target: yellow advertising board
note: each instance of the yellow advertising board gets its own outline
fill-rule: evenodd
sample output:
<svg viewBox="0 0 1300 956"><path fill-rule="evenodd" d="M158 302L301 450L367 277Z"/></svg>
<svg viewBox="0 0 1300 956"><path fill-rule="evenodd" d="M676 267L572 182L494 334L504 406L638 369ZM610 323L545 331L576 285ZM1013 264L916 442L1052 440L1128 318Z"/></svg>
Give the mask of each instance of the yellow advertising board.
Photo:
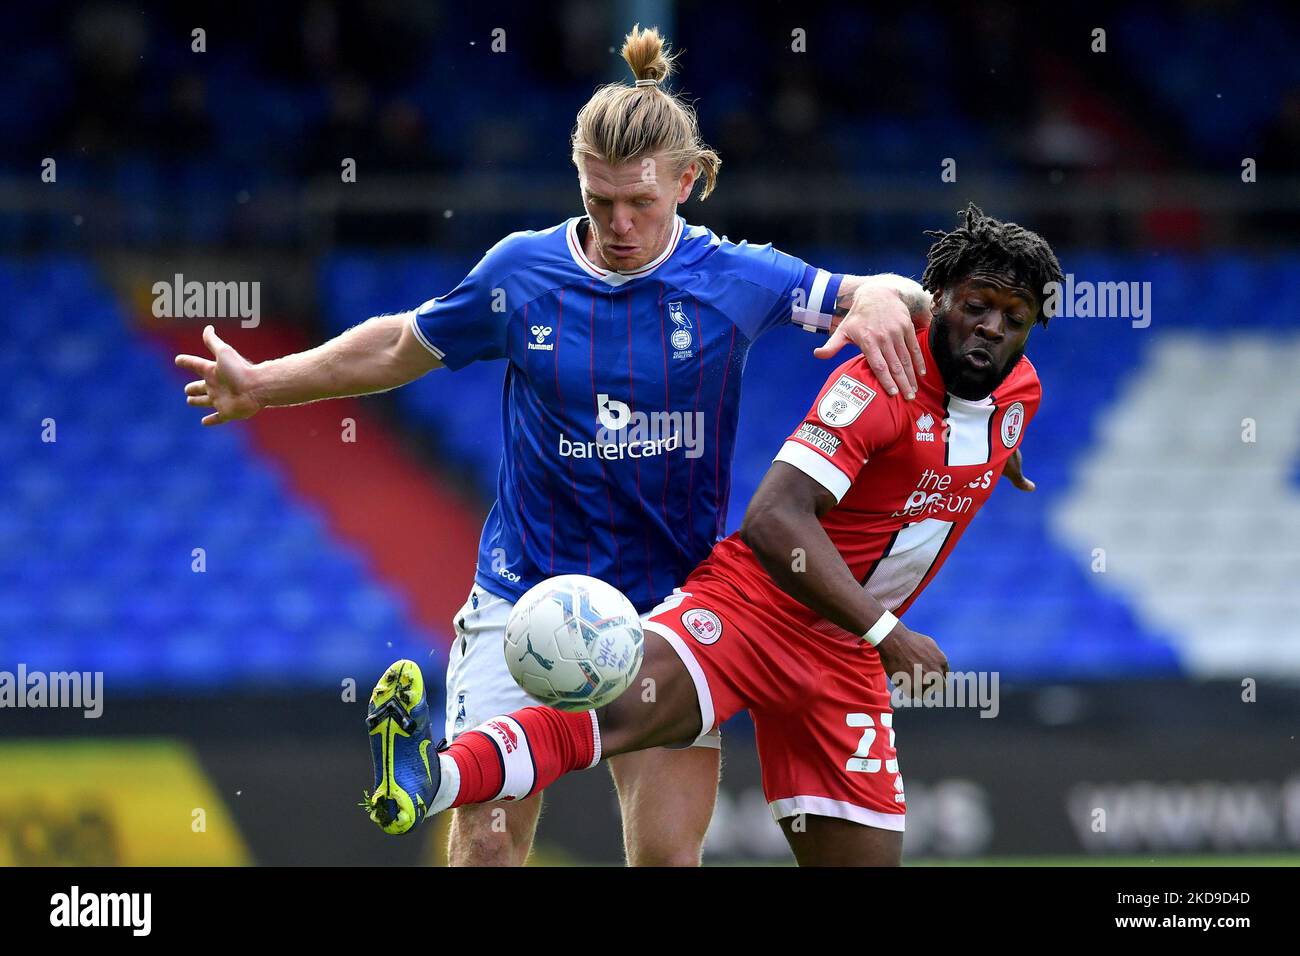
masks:
<svg viewBox="0 0 1300 956"><path fill-rule="evenodd" d="M33 865L168 866L203 865L246 865L252 861L231 815L190 750L183 742L164 739L83 740L32 739L0 742L0 866Z"/></svg>

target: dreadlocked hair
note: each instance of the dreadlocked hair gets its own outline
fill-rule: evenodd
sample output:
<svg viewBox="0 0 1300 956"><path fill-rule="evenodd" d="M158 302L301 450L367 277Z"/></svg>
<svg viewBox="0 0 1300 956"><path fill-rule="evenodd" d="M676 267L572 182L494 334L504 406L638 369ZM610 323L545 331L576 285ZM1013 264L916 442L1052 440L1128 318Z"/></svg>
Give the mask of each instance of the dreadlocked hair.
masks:
<svg viewBox="0 0 1300 956"><path fill-rule="evenodd" d="M965 225L949 232L930 230L924 234L936 240L929 250L922 284L926 290L934 292L941 288L950 288L974 272L1006 272L1025 282L1026 286L1037 293L1041 304L1047 301L1050 283L1064 283L1064 277L1056 255L1041 236L1014 223L1002 222L984 214L974 203L969 203L964 211ZM1044 304L1037 319L1046 328L1050 317Z"/></svg>

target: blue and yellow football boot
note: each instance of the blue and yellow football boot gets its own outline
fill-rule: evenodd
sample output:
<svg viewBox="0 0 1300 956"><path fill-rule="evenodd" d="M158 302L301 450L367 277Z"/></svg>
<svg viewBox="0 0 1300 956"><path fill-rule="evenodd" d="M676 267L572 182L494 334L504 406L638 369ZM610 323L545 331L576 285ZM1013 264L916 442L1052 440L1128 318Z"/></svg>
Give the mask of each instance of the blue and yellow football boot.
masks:
<svg viewBox="0 0 1300 956"><path fill-rule="evenodd" d="M437 750L432 741L430 709L420 668L411 660L399 660L391 665L377 683L370 699L366 721L370 738L375 785L372 792L364 793L360 805L385 833L397 835L411 831L423 820L439 786Z"/></svg>

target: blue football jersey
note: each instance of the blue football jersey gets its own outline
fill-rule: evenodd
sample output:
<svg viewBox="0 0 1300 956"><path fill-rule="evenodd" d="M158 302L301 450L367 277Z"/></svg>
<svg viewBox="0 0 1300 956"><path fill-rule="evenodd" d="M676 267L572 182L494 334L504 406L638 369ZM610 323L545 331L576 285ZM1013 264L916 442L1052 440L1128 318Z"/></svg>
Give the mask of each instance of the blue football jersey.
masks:
<svg viewBox="0 0 1300 956"><path fill-rule="evenodd" d="M586 573L619 587L641 612L650 609L703 559L724 532L743 372L749 347L762 333L788 322L825 327L843 279L768 246L734 242L678 218L665 252L638 271L615 273L593 264L582 250L586 220L578 217L544 231L513 233L493 247L455 290L422 304L410 321L419 340L453 372L479 360L507 359L501 412L504 450L494 503L482 534L475 579L483 588L513 600L549 575Z"/></svg>

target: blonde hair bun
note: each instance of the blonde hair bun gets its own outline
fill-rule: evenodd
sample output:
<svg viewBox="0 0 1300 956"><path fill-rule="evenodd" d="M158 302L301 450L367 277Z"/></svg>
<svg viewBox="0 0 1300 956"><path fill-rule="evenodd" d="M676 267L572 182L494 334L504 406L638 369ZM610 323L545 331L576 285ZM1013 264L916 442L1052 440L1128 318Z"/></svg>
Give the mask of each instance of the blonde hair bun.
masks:
<svg viewBox="0 0 1300 956"><path fill-rule="evenodd" d="M595 157L613 166L658 153L679 177L691 164L697 168L700 200L708 196L714 187L721 161L717 153L702 142L695 113L689 103L659 85L672 73L675 57L656 28L642 29L638 23L626 36L621 53L635 77L635 86L613 82L598 89L579 112L571 139L573 162L580 167L583 157Z"/></svg>
<svg viewBox="0 0 1300 956"><path fill-rule="evenodd" d="M660 83L671 74L675 57L669 53L665 40L654 26L643 30L637 23L625 38L621 53L637 81L649 80Z"/></svg>

